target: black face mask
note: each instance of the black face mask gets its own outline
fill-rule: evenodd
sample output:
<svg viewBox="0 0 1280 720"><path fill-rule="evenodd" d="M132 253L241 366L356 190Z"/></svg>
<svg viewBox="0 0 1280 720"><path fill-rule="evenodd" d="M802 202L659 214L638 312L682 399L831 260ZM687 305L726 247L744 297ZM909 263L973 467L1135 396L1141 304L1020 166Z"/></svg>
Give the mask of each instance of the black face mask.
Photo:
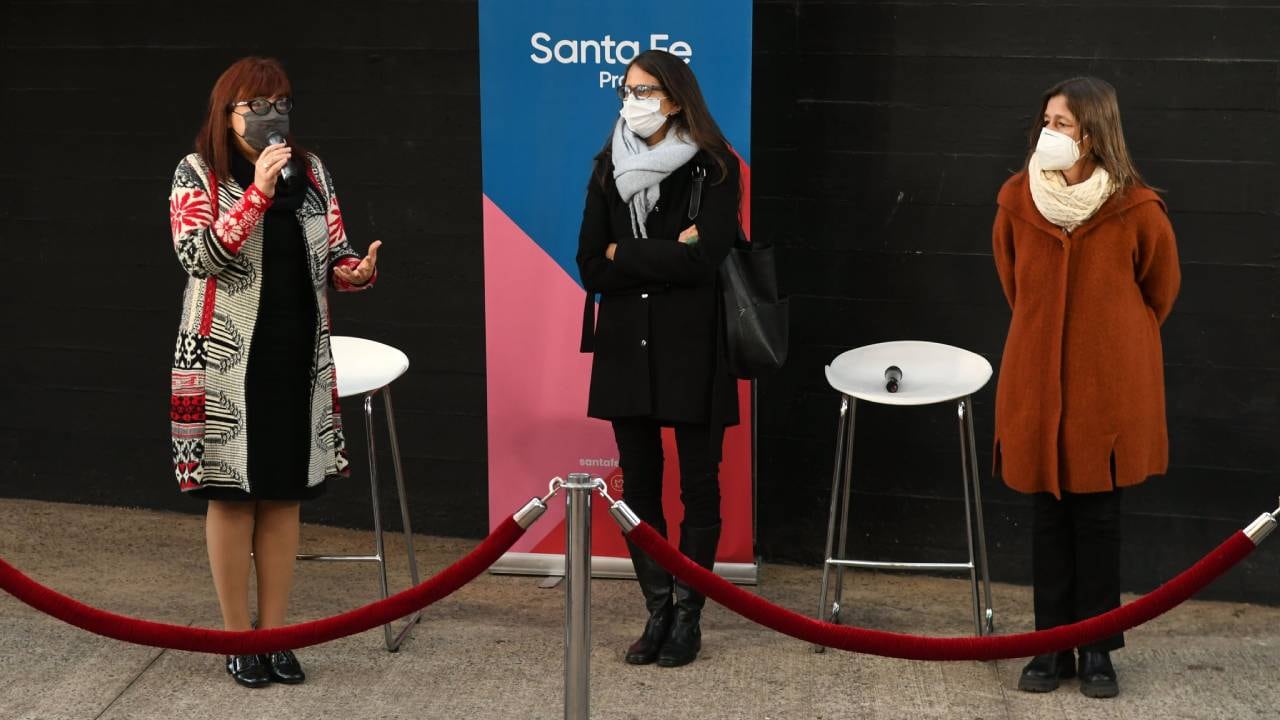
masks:
<svg viewBox="0 0 1280 720"><path fill-rule="evenodd" d="M273 108L265 115L258 115L251 112L241 116L245 123L245 133L239 136L251 147L260 153L270 144L267 139L272 132L278 132L282 135L287 137L290 130L290 117L286 115L281 115Z"/></svg>

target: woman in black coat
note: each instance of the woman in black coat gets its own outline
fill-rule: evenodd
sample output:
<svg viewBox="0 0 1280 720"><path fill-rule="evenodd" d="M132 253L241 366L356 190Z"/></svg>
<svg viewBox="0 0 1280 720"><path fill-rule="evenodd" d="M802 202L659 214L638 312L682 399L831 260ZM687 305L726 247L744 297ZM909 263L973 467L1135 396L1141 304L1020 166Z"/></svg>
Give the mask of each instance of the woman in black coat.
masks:
<svg viewBox="0 0 1280 720"><path fill-rule="evenodd" d="M624 499L643 520L665 535L666 525L662 507L663 458L661 428L674 427L679 458L684 519L680 531L680 550L704 567L713 568L720 531L719 467L725 426L738 423L736 383L726 368L718 341L724 326L717 299L717 269L737 237L740 194L738 161L709 112L692 71L684 61L661 50L640 53L630 65L618 93L624 104L610 140L594 161L581 228L577 261L587 296L582 351L594 353L587 415L612 422L624 477ZM628 544L649 615L643 634L627 651L626 662L674 667L692 663L700 649L700 617L705 597L671 577L639 549ZM593 321L593 295L600 294L599 312Z"/></svg>

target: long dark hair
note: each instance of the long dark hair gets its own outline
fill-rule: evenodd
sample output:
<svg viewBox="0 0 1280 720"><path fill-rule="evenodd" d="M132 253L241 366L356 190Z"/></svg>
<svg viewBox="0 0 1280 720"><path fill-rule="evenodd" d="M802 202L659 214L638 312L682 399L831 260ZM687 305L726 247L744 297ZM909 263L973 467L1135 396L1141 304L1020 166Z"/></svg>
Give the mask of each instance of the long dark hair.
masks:
<svg viewBox="0 0 1280 720"><path fill-rule="evenodd" d="M637 67L658 79L668 99L681 108L680 112L668 117L668 132L676 132L712 157L720 173L713 182L717 184L724 181L728 173L727 158L732 157L730 145L709 111L696 77L686 62L671 53L661 50L649 50L639 54L628 65L624 78L632 67ZM611 144L607 140L602 154L608 154Z"/></svg>
<svg viewBox="0 0 1280 720"><path fill-rule="evenodd" d="M1091 155L1106 169L1117 189L1122 191L1134 186L1149 187L1135 166L1128 150L1122 128L1116 91L1112 85L1098 78L1088 76L1071 78L1057 83L1045 91L1042 97L1039 110L1035 115L1029 135L1029 149L1026 162L1030 161L1043 127L1043 116L1048 103L1054 97L1062 95L1080 126L1082 134L1087 133L1091 139Z"/></svg>
<svg viewBox="0 0 1280 720"><path fill-rule="evenodd" d="M280 62L274 58L246 57L235 62L222 73L211 90L206 118L195 140L195 150L212 168L216 177L220 179L229 177L232 153L237 152L231 134L229 115L231 103L256 97L292 96L291 84ZM296 157L300 157L306 152L296 144L290 132L287 143L294 148Z"/></svg>

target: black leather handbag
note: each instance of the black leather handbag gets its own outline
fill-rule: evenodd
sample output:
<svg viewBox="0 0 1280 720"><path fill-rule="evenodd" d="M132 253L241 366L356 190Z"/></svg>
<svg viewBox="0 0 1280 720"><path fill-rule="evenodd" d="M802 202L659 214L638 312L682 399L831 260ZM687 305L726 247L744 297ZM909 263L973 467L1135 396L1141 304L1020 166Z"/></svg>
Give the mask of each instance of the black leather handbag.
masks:
<svg viewBox="0 0 1280 720"><path fill-rule="evenodd" d="M737 378L753 379L779 369L787 358L789 335L789 300L779 297L773 248L749 242L740 226L736 242L718 269L722 311L725 319L723 341L729 372ZM702 189L707 173L705 168L695 166L688 217L694 222L700 210Z"/></svg>

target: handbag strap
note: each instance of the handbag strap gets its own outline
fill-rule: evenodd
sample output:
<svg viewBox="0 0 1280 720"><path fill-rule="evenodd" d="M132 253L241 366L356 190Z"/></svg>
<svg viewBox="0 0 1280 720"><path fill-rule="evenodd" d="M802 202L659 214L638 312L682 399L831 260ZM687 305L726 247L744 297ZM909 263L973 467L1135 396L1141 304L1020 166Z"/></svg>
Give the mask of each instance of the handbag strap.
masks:
<svg viewBox="0 0 1280 720"><path fill-rule="evenodd" d="M595 325L596 293L588 292L585 295L579 353L590 353L594 351L595 329Z"/></svg>
<svg viewBox="0 0 1280 720"><path fill-rule="evenodd" d="M703 185L707 175L706 169L700 165L695 165L692 172L693 182L691 190L688 217L690 221L696 220L700 210Z"/></svg>

